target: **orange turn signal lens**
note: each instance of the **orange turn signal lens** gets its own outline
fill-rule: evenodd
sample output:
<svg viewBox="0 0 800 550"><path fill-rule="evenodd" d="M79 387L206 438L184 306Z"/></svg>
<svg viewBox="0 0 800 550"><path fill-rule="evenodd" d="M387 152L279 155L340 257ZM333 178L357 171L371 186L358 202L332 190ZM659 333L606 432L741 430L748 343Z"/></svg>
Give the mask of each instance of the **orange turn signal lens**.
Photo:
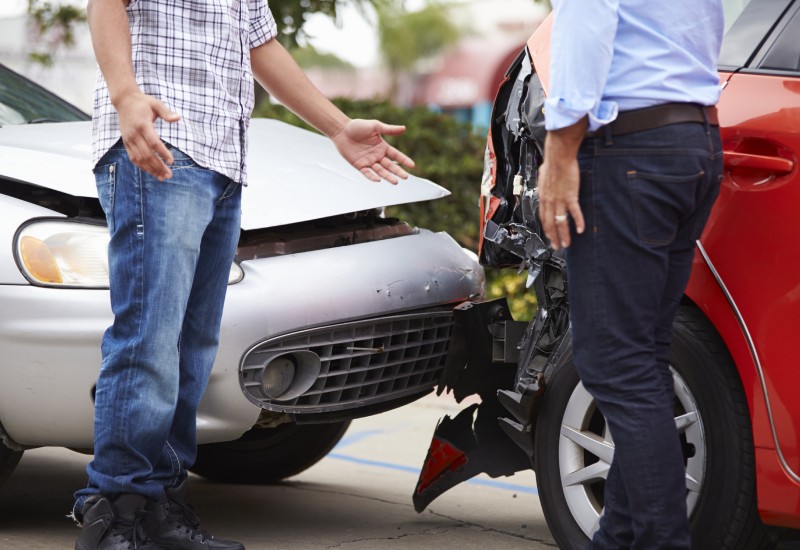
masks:
<svg viewBox="0 0 800 550"><path fill-rule="evenodd" d="M24 236L19 243L20 258L28 274L39 282L58 284L62 283L63 279L55 258L51 251L43 241L37 238L29 236Z"/></svg>

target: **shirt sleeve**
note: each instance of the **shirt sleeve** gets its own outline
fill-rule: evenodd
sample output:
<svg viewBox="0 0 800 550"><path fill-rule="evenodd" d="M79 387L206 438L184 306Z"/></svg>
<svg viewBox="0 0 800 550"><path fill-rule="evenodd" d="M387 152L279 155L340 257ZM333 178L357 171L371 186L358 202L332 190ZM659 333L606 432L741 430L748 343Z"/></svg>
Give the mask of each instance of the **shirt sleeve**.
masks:
<svg viewBox="0 0 800 550"><path fill-rule="evenodd" d="M275 20L266 0L249 0L250 27L249 34L249 41L250 49L255 48L269 41L277 36L277 26Z"/></svg>
<svg viewBox="0 0 800 550"><path fill-rule="evenodd" d="M551 37L550 81L549 94L545 104L545 126L547 130L555 130L571 126L588 114L590 131L615 120L618 110L616 102L602 100L612 60L618 23L619 0L552 0L554 19Z"/></svg>

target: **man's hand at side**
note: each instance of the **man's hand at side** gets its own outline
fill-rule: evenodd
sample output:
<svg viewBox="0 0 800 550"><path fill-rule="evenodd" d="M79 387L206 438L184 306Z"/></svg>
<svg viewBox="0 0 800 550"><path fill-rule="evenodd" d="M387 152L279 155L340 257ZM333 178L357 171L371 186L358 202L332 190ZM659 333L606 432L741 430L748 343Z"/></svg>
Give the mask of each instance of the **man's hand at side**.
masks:
<svg viewBox="0 0 800 550"><path fill-rule="evenodd" d="M137 90L115 100L115 107L119 115L119 120L121 135L130 159L135 165L162 181L172 177L172 173L169 167L174 161L173 157L156 132L153 124L158 117L170 122L177 122L181 117L169 110L166 104Z"/></svg>
<svg viewBox="0 0 800 550"><path fill-rule="evenodd" d="M111 101L119 115L121 135L131 161L160 180L168 179L173 174L167 165L173 162L172 156L157 134L153 124L158 117L170 122L177 122L180 117L155 98L144 94L137 85L133 71L131 37L128 19L125 9L129 0L88 0L87 14L94 50L99 66L108 86Z"/></svg>
<svg viewBox="0 0 800 550"><path fill-rule="evenodd" d="M578 201L580 180L577 152L586 132L587 122L585 118L571 126L547 133L544 162L540 168L537 187L540 205L539 216L545 235L551 242L552 248L556 250L570 246L570 234L569 215L573 219L577 233L583 233L585 226L583 215Z"/></svg>

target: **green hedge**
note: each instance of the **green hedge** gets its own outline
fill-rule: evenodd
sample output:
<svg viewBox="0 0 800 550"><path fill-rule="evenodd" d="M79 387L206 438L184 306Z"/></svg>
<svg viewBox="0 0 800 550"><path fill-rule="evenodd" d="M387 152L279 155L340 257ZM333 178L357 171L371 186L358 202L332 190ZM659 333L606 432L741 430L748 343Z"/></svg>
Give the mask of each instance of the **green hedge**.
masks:
<svg viewBox="0 0 800 550"><path fill-rule="evenodd" d="M336 99L334 103L350 116L355 118L378 119L388 123L406 125L406 133L388 138L392 144L415 160L414 175L432 180L447 189L453 194L440 200L388 207L386 215L403 219L414 225L437 231L446 231L464 247L473 250L477 250L479 213L478 201L486 138L475 133L469 124L459 122L447 115L434 113L423 107L406 109L395 106L385 101ZM530 318L535 310L535 297L524 289L525 273L519 275L512 270L497 271L487 268L487 295L491 297L508 296L514 318L522 320ZM310 129L305 123L282 106L263 101L255 110L254 116L276 119Z"/></svg>

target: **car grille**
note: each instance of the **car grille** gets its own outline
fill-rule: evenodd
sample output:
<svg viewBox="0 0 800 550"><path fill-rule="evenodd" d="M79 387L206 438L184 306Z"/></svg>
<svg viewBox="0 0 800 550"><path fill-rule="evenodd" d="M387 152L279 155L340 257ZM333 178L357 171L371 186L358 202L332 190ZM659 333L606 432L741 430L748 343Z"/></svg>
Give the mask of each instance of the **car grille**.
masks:
<svg viewBox="0 0 800 550"><path fill-rule="evenodd" d="M243 360L241 371L243 389L250 399L267 410L290 413L320 413L362 407L415 394L425 393L436 385L446 360L448 344L453 324L453 313L448 309L378 318L316 328L280 336L262 343L250 351ZM321 370L312 387L296 398L287 401L271 400L260 391L265 359L275 354L294 351L311 351L321 358Z"/></svg>

